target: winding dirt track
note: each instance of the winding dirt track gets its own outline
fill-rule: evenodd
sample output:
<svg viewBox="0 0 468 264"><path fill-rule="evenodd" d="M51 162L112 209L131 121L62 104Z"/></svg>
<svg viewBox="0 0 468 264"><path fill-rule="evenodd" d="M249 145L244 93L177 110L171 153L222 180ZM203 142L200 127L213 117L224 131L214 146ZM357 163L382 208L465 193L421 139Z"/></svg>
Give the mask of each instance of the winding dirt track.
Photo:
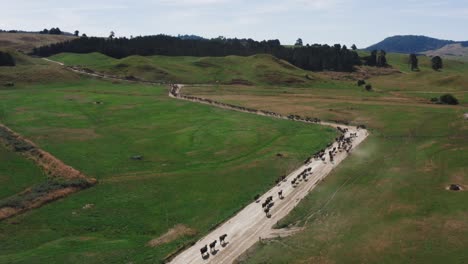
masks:
<svg viewBox="0 0 468 264"><path fill-rule="evenodd" d="M302 166L287 176L286 181L274 187L260 197L260 203L252 202L234 216L188 248L173 258L169 263L174 264L225 264L232 263L240 256L261 239L290 235L298 230L284 230L272 229L275 224L290 213L292 209L328 175L336 167L349 155L345 150L337 153L334 158L334 162L330 162L328 155L326 161L314 160ZM174 85L170 91L169 96L177 99L207 104L225 109L267 116L282 119L289 119L288 117L273 113L259 110L252 112L252 109L243 109L239 107L211 101L201 98L183 96L180 92L184 85ZM352 148L350 152L366 139L369 134L367 130L345 125L325 122L321 122L317 124L335 127L348 128L344 136L349 137L352 132L357 134L352 140ZM298 176L301 172L311 167L311 174L306 181L302 181L296 186L291 185L291 180ZM271 210L271 217L266 217L261 204L269 196L273 197L274 205ZM203 258L200 252L201 248L218 239L215 251ZM109 79L116 79L116 77L83 71L76 68L70 68L73 72ZM221 246L219 242L219 236L227 234L226 245ZM326 149L326 153L338 145L335 141L332 146ZM284 199L279 199L278 191L283 191ZM300 119L293 121L309 123L313 123ZM46 59L51 62L63 64Z"/></svg>
<svg viewBox="0 0 468 264"><path fill-rule="evenodd" d="M334 162L330 162L328 157L325 162L318 160L314 160L310 163L302 166L286 177L286 182L282 182L261 196L259 203L253 202L233 217L187 249L175 257L170 263L175 264L185 264L232 263L260 239L269 238L291 234L290 230L276 230L272 228L276 223L290 213L291 211L303 198L342 161L346 158L348 154L345 150L335 155ZM344 136L349 137L351 133L356 133L357 136L352 139L353 150L368 136L367 130L345 125L323 122L318 123L327 126L346 128L349 130ZM301 172L311 167L312 176L309 176L307 181L302 181L296 188L291 184L291 180L298 176ZM274 205L272 209L270 218L267 217L262 208L261 204L268 196L273 196ZM216 251L205 258L201 256L200 249L216 240L218 240ZM192 98L190 99L180 95L180 90L183 86L177 85L174 94L171 90L170 96L179 99L193 101L198 101ZM227 243L224 247L219 245L219 237L224 234L228 234ZM237 111L248 112L228 107L206 102L202 100L200 103L208 104ZM282 189L284 199L279 199L278 194ZM325 153L337 146L336 141L332 146L327 149ZM279 115L275 118L286 119L284 116ZM262 111L255 114L264 115Z"/></svg>

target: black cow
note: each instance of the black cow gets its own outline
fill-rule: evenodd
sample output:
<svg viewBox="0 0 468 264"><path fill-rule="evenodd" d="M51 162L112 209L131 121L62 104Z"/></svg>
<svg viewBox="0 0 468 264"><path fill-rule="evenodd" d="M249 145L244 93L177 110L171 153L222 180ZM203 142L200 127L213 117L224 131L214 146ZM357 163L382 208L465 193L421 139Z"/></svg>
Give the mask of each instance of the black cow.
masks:
<svg viewBox="0 0 468 264"><path fill-rule="evenodd" d="M200 251L203 259L204 258L205 258L208 253L208 247L206 244L204 247L200 249Z"/></svg>
<svg viewBox="0 0 468 264"><path fill-rule="evenodd" d="M213 251L216 251L215 246L216 248L217 240L216 240L214 241L213 242L209 244L210 250L213 254Z"/></svg>
<svg viewBox="0 0 468 264"><path fill-rule="evenodd" d="M220 243L223 247L226 243L225 242L225 240L228 235L226 234L224 234L219 237Z"/></svg>

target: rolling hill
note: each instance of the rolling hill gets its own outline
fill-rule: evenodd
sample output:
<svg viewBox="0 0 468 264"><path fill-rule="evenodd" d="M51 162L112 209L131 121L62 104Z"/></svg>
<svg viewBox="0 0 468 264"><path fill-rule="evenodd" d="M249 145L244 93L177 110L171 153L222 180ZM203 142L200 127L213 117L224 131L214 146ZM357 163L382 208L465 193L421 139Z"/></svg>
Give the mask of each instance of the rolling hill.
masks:
<svg viewBox="0 0 468 264"><path fill-rule="evenodd" d="M457 60L468 61L468 46L464 46L460 43L455 43L457 44L449 44L441 48L436 50L431 50L423 53L426 55L429 56L440 56L445 58Z"/></svg>
<svg viewBox="0 0 468 264"><path fill-rule="evenodd" d="M75 38L74 36L64 35L54 35L30 33L8 33L2 32L0 35L0 48L5 49L12 49L21 50L24 52L30 52L33 48L56 43L61 42Z"/></svg>
<svg viewBox="0 0 468 264"><path fill-rule="evenodd" d="M246 85L261 84L282 84L287 85L302 86L316 82L317 77L314 73L303 70L273 56L265 54L260 54L247 57L238 56L216 57L172 57L156 55L154 56L131 56L121 59L116 59L97 52L85 54L67 53L62 53L49 58L61 62L68 66L79 66L103 73L125 77L131 76L151 81L190 83L190 84L203 83L240 84Z"/></svg>
<svg viewBox="0 0 468 264"><path fill-rule="evenodd" d="M455 44L459 44L465 47L468 47L468 41L463 41L443 40L429 37L425 36L407 35L400 35L387 38L382 41L365 49L368 50L380 50L382 49L388 52L403 53L421 53L432 50L437 50L447 45Z"/></svg>

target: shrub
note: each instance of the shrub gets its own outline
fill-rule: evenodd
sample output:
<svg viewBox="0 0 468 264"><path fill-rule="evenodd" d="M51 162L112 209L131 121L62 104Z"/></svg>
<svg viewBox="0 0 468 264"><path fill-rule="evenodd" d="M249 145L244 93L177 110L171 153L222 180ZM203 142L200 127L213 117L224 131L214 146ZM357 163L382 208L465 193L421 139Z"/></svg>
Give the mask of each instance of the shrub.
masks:
<svg viewBox="0 0 468 264"><path fill-rule="evenodd" d="M434 70L438 71L443 68L443 63L441 57L437 56L436 56L431 59L432 67Z"/></svg>
<svg viewBox="0 0 468 264"><path fill-rule="evenodd" d="M11 54L4 52L0 51L0 66L15 66L15 62Z"/></svg>
<svg viewBox="0 0 468 264"><path fill-rule="evenodd" d="M458 99L456 99L453 95L449 94L441 95L439 99L441 103L452 105L458 105L459 103Z"/></svg>
<svg viewBox="0 0 468 264"><path fill-rule="evenodd" d="M357 85L360 86L364 85L367 83L363 80L358 80Z"/></svg>
<svg viewBox="0 0 468 264"><path fill-rule="evenodd" d="M434 97L429 100L434 103L438 103L439 102L439 98L435 97Z"/></svg>
<svg viewBox="0 0 468 264"><path fill-rule="evenodd" d="M365 87L366 90L368 91L372 91L372 89L373 89L371 84L367 84Z"/></svg>

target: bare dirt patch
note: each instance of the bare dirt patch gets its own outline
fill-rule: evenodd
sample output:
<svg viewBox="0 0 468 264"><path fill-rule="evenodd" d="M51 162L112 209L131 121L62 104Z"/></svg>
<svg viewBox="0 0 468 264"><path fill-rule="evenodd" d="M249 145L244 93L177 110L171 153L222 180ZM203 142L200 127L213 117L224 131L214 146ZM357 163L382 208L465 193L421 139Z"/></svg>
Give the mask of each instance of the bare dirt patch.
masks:
<svg viewBox="0 0 468 264"><path fill-rule="evenodd" d="M169 243L181 237L186 236L192 236L198 233L197 232L197 231L186 226L181 224L179 224L172 228L167 232L159 237L149 241L147 245L151 247L156 247L165 244Z"/></svg>

